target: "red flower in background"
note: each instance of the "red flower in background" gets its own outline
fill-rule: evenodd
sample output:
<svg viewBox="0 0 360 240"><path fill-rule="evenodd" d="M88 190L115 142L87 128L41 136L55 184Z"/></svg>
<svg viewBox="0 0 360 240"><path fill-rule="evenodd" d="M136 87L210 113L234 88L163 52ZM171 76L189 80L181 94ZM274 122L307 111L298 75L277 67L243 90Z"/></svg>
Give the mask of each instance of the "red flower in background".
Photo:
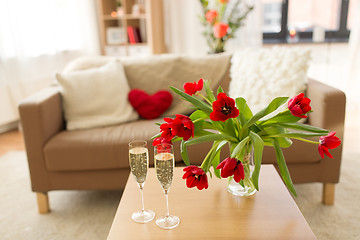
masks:
<svg viewBox="0 0 360 240"><path fill-rule="evenodd" d="M220 3L228 3L230 1L228 0L219 0Z"/></svg>
<svg viewBox="0 0 360 240"><path fill-rule="evenodd" d="M239 111L236 107L235 104L235 100L229 97L224 93L219 93L217 97L217 101L213 101L213 111L210 115L210 119L214 121L223 121L223 122L230 118L235 118L239 115Z"/></svg>
<svg viewBox="0 0 360 240"><path fill-rule="evenodd" d="M328 149L333 149L337 147L341 144L341 140L337 137L335 136L336 132L334 131L335 132L331 132L326 136L324 136L320 137L319 141L320 143L318 147L318 150L322 158L324 158L324 153L331 158L333 158L333 156L329 153Z"/></svg>
<svg viewBox="0 0 360 240"><path fill-rule="evenodd" d="M200 79L197 84L196 82L193 83L185 83L184 85L184 89L185 93L189 94L191 96L197 92L197 91L201 91L203 87L203 79Z"/></svg>
<svg viewBox="0 0 360 240"><path fill-rule="evenodd" d="M184 172L183 179L186 179L186 184L188 188L192 188L196 186L199 190L206 189L208 188L208 182L206 173L200 168L196 166L189 166L183 169Z"/></svg>
<svg viewBox="0 0 360 240"><path fill-rule="evenodd" d="M310 104L311 100L308 98L304 97L305 93L301 93L296 96L290 99L288 103L288 108L293 115L302 118L306 118L308 117L303 114L305 114L311 110Z"/></svg>
<svg viewBox="0 0 360 240"><path fill-rule="evenodd" d="M218 12L215 10L208 10L205 15L207 22L211 23L210 24L214 23L216 19L218 16Z"/></svg>
<svg viewBox="0 0 360 240"><path fill-rule="evenodd" d="M243 164L235 158L232 158L228 157L217 166L217 169L221 169L221 176L222 178L226 178L232 176L234 176L234 180L237 182L240 182L240 180L244 179L245 176Z"/></svg>
<svg viewBox="0 0 360 240"><path fill-rule="evenodd" d="M221 38L225 36L229 27L227 24L220 22L216 23L215 22L213 30L214 32L214 36L217 38Z"/></svg>
<svg viewBox="0 0 360 240"><path fill-rule="evenodd" d="M178 136L183 138L183 140L187 141L190 137L194 137L194 124L188 116L177 114L175 119L170 122L169 125L171 128L171 133Z"/></svg>

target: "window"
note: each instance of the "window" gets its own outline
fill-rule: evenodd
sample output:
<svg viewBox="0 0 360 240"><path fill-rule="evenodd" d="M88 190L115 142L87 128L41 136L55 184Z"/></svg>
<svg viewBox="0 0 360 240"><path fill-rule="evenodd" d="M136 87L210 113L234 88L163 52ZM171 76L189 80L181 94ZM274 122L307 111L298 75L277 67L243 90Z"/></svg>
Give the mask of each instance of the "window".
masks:
<svg viewBox="0 0 360 240"><path fill-rule="evenodd" d="M304 41L311 42L315 36L319 36L319 32L323 34L324 41L348 41L350 31L352 26L351 17L356 8L357 0L263 0L264 8L263 39L267 42L286 42L290 29L291 33L296 32L299 41Z"/></svg>

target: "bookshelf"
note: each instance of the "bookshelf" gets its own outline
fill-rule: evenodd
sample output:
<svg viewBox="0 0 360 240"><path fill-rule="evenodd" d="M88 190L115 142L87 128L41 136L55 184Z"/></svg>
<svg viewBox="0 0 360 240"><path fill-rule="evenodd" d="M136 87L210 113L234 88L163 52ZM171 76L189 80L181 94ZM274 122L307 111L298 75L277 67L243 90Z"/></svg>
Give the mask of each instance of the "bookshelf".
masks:
<svg viewBox="0 0 360 240"><path fill-rule="evenodd" d="M164 37L163 8L163 0L98 0L98 16L100 28L100 35L101 51L102 55L128 56L129 55L147 55L165 53L166 51Z"/></svg>

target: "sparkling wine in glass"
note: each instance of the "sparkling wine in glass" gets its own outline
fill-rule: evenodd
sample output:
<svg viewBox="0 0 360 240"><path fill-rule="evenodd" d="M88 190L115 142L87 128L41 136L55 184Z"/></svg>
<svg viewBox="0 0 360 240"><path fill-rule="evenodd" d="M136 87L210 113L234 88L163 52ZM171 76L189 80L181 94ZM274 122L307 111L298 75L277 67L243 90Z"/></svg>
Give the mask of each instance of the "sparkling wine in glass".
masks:
<svg viewBox="0 0 360 240"><path fill-rule="evenodd" d="M142 210L132 213L132 219L136 222L141 223L145 223L150 221L155 218L155 213L150 210L145 210L144 206L143 189L145 182L148 168L149 164L148 155L147 142L142 140L136 140L129 143L129 162L131 171L140 189L142 202Z"/></svg>
<svg viewBox="0 0 360 240"><path fill-rule="evenodd" d="M165 194L167 211L165 216L160 218L156 220L156 224L161 228L166 229L172 229L178 226L181 220L176 216L170 215L169 211L168 198L168 192L170 188L172 182L175 162L174 161L173 146L170 144L163 143L156 146L154 152L155 156L154 159L155 163L155 167L157 178Z"/></svg>

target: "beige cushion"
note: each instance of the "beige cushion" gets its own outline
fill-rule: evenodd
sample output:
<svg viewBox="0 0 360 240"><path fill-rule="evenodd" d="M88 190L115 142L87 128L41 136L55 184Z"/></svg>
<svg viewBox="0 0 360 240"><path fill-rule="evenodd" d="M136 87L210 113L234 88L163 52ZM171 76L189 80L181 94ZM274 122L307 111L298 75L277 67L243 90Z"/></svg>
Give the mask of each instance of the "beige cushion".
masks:
<svg viewBox="0 0 360 240"><path fill-rule="evenodd" d="M60 85L61 89L65 119L67 123L67 130L83 129L117 124L137 119L139 117L128 101L129 86L121 62L117 60L113 60L101 67L84 70L56 74L56 78Z"/></svg>
<svg viewBox="0 0 360 240"><path fill-rule="evenodd" d="M231 61L231 67L230 72L231 76L231 80L229 88L229 95L234 98L243 97L246 99L249 106L254 113L258 112L269 104L273 98L281 96L293 97L299 93L305 91L307 82L307 73L310 57L310 50L297 47L277 47L256 49L249 48L240 50L235 53Z"/></svg>

